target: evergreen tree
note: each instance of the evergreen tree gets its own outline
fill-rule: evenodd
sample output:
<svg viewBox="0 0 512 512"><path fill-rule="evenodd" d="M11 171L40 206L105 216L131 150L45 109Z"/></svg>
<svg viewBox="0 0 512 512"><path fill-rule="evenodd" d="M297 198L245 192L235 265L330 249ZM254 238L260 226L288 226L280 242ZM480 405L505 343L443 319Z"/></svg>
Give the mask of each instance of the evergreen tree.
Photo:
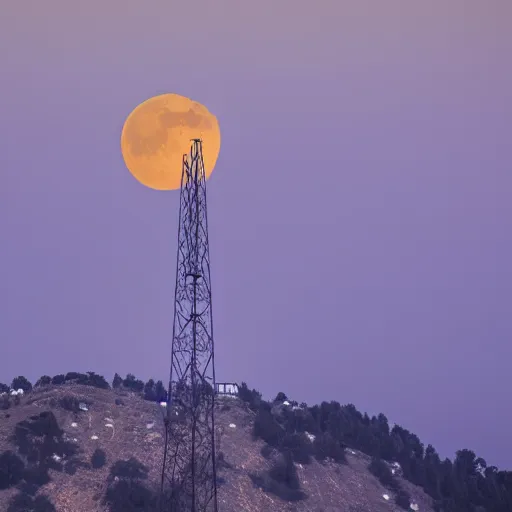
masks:
<svg viewBox="0 0 512 512"><path fill-rule="evenodd" d="M21 389L26 393L30 392L32 389L32 384L23 376L19 376L15 378L14 378L11 384L11 388L16 390Z"/></svg>
<svg viewBox="0 0 512 512"><path fill-rule="evenodd" d="M65 376L62 374L61 374L54 376L52 379L52 384L55 385L59 385L64 384L65 380Z"/></svg>
<svg viewBox="0 0 512 512"><path fill-rule="evenodd" d="M152 401L156 401L157 396L155 383L153 379L149 379L147 383L144 386L144 399L147 400Z"/></svg>
<svg viewBox="0 0 512 512"><path fill-rule="evenodd" d="M427 494L433 498L436 512L512 512L512 471L500 471L493 466L489 466L471 450L459 450L453 463L450 459L441 460L434 448L430 445L425 448L418 437L397 424L390 430L387 418L382 414L371 417L358 411L353 404L341 406L336 402L325 402L305 409L287 409L273 416L271 405L261 399L261 394L242 383L239 389L239 397L250 405L255 412L254 434L293 459L298 446L298 434L306 431L316 436L313 446L316 457L322 460L328 457L336 459L332 454L348 445L373 457L369 469L385 486L395 492L397 504L404 508L409 507L409 497L393 474L387 462L399 462L405 479L423 488ZM260 479L256 483L279 495L285 489ZM271 455L272 449L267 445L264 450L267 456Z"/></svg>
<svg viewBox="0 0 512 512"><path fill-rule="evenodd" d="M119 389L123 383L123 380L118 373L115 373L112 384L112 388L117 389Z"/></svg>
<svg viewBox="0 0 512 512"><path fill-rule="evenodd" d="M37 380L34 386L35 387L49 386L52 382L52 378L46 375L44 375Z"/></svg>
<svg viewBox="0 0 512 512"><path fill-rule="evenodd" d="M155 387L156 401L161 402L166 402L168 398L166 389L165 388L162 382L160 380L156 382Z"/></svg>
<svg viewBox="0 0 512 512"><path fill-rule="evenodd" d="M123 386L128 389L135 392L142 392L144 388L144 384L143 381L137 379L134 375L129 373L123 381Z"/></svg>

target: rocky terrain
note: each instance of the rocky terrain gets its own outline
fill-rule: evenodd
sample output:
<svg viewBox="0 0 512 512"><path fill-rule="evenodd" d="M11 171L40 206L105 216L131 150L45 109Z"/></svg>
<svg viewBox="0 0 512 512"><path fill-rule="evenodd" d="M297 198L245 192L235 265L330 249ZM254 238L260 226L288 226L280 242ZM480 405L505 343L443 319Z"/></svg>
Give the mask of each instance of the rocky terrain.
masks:
<svg viewBox="0 0 512 512"><path fill-rule="evenodd" d="M133 510L153 510L160 477L163 449L163 408L159 403L143 400L139 394L124 390L112 390L68 383L63 385L38 387L20 397L4 397L3 408L0 412L0 512L31 512L129 512ZM219 507L221 512L263 512L267 511L312 512L388 512L400 510L390 489L386 489L369 470L370 458L359 451L345 449L345 461L337 463L330 459L320 462L313 457L308 463L292 462L295 481L289 484L278 480L275 469L282 455L254 435L255 412L237 397L219 397L217 403L217 453L222 461L219 471ZM420 489L398 476L401 487L411 496L411 509L423 512L432 512L431 499Z"/></svg>

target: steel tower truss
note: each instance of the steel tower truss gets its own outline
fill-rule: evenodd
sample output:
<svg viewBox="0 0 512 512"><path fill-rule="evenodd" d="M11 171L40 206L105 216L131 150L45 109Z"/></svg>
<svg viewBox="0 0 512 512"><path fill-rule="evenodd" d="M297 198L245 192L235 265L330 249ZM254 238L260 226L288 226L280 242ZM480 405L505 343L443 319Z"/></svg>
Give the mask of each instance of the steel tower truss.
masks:
<svg viewBox="0 0 512 512"><path fill-rule="evenodd" d="M211 289L206 194L206 182L201 139L192 139L190 154L183 157L179 221L178 246L171 367L166 420L165 453L162 474L161 510L167 512L218 512L216 483L214 409L215 384Z"/></svg>

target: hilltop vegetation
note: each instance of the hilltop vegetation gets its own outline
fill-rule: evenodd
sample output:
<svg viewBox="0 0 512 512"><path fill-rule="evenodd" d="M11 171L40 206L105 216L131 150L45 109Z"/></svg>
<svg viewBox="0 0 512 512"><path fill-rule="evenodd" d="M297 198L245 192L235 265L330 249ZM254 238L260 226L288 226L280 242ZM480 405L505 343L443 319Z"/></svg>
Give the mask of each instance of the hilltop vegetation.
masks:
<svg viewBox="0 0 512 512"><path fill-rule="evenodd" d="M320 459L330 458L343 463L345 448L357 449L373 458L368 470L377 477L385 487L396 492L396 503L407 510L410 505L410 498L400 485L388 463L398 462L405 479L422 488L433 498L435 510L439 512L512 512L512 471L499 471L495 466L487 466L486 462L469 449L458 450L454 461L447 459L441 460L434 447L429 445L425 448L418 437L404 428L396 425L391 430L384 414L371 417L358 411L352 404L342 406L336 402L323 402L310 408L303 404L298 407L296 402L290 402L291 407L283 408L280 415L271 414L271 405L263 400L260 393L242 383L239 392L240 396L256 413L254 434L284 453L291 452L293 460L304 462L313 454ZM306 443L303 436L306 432L316 437L312 447ZM280 392L273 404L285 402L286 396Z"/></svg>
<svg viewBox="0 0 512 512"><path fill-rule="evenodd" d="M297 465L310 465L314 459L321 464L347 464L347 450L356 450L369 456L368 469L393 495L397 505L406 510L414 505L401 477L422 488L432 499L437 512L512 512L512 473L489 466L471 450L464 449L457 452L455 460L441 459L431 444L425 447L416 435L397 425L390 428L386 415L369 416L358 411L354 405L341 405L336 402L325 402L311 407L288 399L281 391L272 402L263 400L261 394L244 383L239 387L239 397L252 413L252 438L263 441L261 454L269 463L267 469L248 473L254 486L287 502L299 502L307 498L297 473ZM65 435L52 412L45 411L17 424L13 437L14 449L0 453L0 490L16 488L20 491L10 501L8 512L34 511L51 512L55 510L49 498L37 492L51 480L49 469L73 474L79 468L94 470L109 468L108 478L109 486L103 500L111 511L153 510L156 502L154 491L143 485L149 470L137 460L107 460L105 451L98 447L87 461L82 459L77 448ZM149 401L159 402L167 400L167 392L161 381L150 380L145 383L130 373L123 379L116 373L112 384L93 372L82 373L71 372L53 377L43 376L33 386L24 376L16 377L9 387L0 383L0 408L6 412L20 403L19 395L10 396L9 389L22 389L25 395L46 387L52 388L71 383L103 389L125 390L139 395ZM79 415L82 406L76 398L64 396L57 403L63 409ZM220 450L218 454L218 468L229 468L230 464ZM66 460L66 464L54 457L56 453ZM219 477L219 485L224 485L224 477ZM116 405L122 405L122 399L116 398ZM126 473L130 478L119 477Z"/></svg>

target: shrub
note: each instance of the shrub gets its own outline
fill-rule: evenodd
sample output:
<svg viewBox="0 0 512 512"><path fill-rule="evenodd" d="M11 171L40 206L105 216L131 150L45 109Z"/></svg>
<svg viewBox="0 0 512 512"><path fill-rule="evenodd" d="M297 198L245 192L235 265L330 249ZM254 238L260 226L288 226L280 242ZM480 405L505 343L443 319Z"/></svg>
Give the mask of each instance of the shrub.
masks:
<svg viewBox="0 0 512 512"><path fill-rule="evenodd" d="M40 495L35 498L28 494L22 493L15 496L10 502L7 512L56 512L56 508L52 503L47 496Z"/></svg>
<svg viewBox="0 0 512 512"><path fill-rule="evenodd" d="M78 413L80 410L80 406L79 408L80 401L75 397L71 395L66 395L59 399L59 404L62 408L66 410L74 413Z"/></svg>
<svg viewBox="0 0 512 512"><path fill-rule="evenodd" d="M411 501L410 496L406 491L402 489L403 490L399 490L395 498L395 503L403 509L405 510L409 510Z"/></svg>
<svg viewBox="0 0 512 512"><path fill-rule="evenodd" d="M280 448L283 452L288 451L290 452L294 461L299 463L306 464L311 463L311 456L313 452L312 444L304 433L294 433L292 434L285 434L281 442Z"/></svg>
<svg viewBox="0 0 512 512"><path fill-rule="evenodd" d="M66 474L70 475L74 475L79 467L90 469L90 465L76 458L72 458L74 459L69 459L64 466L64 470Z"/></svg>
<svg viewBox="0 0 512 512"><path fill-rule="evenodd" d="M2 410L6 410L10 408L11 407L11 403L9 395L5 395L1 397L0 398L0 409Z"/></svg>
<svg viewBox="0 0 512 512"><path fill-rule="evenodd" d="M120 478L124 478L132 480L136 479L140 480L144 480L148 478L148 468L136 459L133 457L127 460L119 460L115 462L111 469L110 474L110 478L112 479L116 477Z"/></svg>
<svg viewBox="0 0 512 512"><path fill-rule="evenodd" d="M91 460L91 464L94 469L98 469L102 467L106 464L106 454L104 450L97 448L92 455Z"/></svg>
<svg viewBox="0 0 512 512"><path fill-rule="evenodd" d="M376 476L382 485L387 488L393 490L397 491L399 489L399 485L392 473L387 463L378 458L374 457L368 467L369 471L375 476Z"/></svg>
<svg viewBox="0 0 512 512"><path fill-rule="evenodd" d="M284 434L283 430L275 420L270 411L260 408L258 411L254 421L253 434L255 438L261 438L270 445L275 447L279 445Z"/></svg>
<svg viewBox="0 0 512 512"><path fill-rule="evenodd" d="M270 458L270 457L274 451L274 448L267 444L264 444L260 452L263 457L267 459Z"/></svg>
<svg viewBox="0 0 512 512"><path fill-rule="evenodd" d="M31 466L26 468L24 474L24 479L29 489L34 489L30 494L35 494L38 488L45 485L51 481L48 471L46 467Z"/></svg>
<svg viewBox="0 0 512 512"><path fill-rule="evenodd" d="M291 454L284 454L282 458L278 459L269 471L269 475L276 481L284 484L291 489L300 489L300 484Z"/></svg>
<svg viewBox="0 0 512 512"><path fill-rule="evenodd" d="M17 455L8 449L0 455L0 490L3 490L16 485L23 479L24 463Z"/></svg>
<svg viewBox="0 0 512 512"><path fill-rule="evenodd" d="M283 392L279 392L274 400L274 402L283 402L288 400L287 395Z"/></svg>
<svg viewBox="0 0 512 512"><path fill-rule="evenodd" d="M234 466L225 460L225 456L223 452L218 452L217 457L216 464L218 469L231 468Z"/></svg>
<svg viewBox="0 0 512 512"><path fill-rule="evenodd" d="M155 510L157 495L141 483L141 480L146 480L148 476L148 468L134 458L127 460L119 460L112 466L109 477L109 486L105 495L104 502L108 505L111 512L128 512L142 510L150 511Z"/></svg>
<svg viewBox="0 0 512 512"><path fill-rule="evenodd" d="M320 462L330 458L339 463L347 461L344 449L340 442L335 439L328 433L320 433L315 438L313 442L313 448L315 456Z"/></svg>
<svg viewBox="0 0 512 512"><path fill-rule="evenodd" d="M273 494L286 501L299 501L306 497L305 493L300 489L300 485L295 466L293 462L291 454L286 454L277 460L268 472L260 475L251 474L249 475L254 484L265 491Z"/></svg>
<svg viewBox="0 0 512 512"><path fill-rule="evenodd" d="M8 393L10 391L10 387L8 385L1 383L0 384L0 393Z"/></svg>
<svg viewBox="0 0 512 512"><path fill-rule="evenodd" d="M119 480L108 486L105 496L104 501L109 507L110 512L125 512L148 511L156 510L157 495L140 482L136 481Z"/></svg>

